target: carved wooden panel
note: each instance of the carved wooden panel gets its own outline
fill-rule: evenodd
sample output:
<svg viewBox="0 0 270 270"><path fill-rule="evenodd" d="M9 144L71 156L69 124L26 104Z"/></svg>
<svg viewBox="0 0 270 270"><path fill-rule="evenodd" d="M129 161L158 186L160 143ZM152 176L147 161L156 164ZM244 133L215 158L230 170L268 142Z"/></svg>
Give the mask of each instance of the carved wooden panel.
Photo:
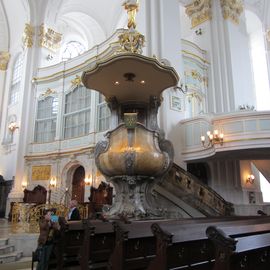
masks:
<svg viewBox="0 0 270 270"><path fill-rule="evenodd" d="M108 204L111 205L112 203L113 188L108 184L104 183L106 182L101 182L101 183L98 188L92 187L91 188L91 192L90 201L95 204L94 205L96 211L101 211L101 209L104 204Z"/></svg>
<svg viewBox="0 0 270 270"><path fill-rule="evenodd" d="M27 189L24 190L24 195L23 202L26 203L31 203L44 204L46 203L47 191L43 186L37 185L32 191Z"/></svg>

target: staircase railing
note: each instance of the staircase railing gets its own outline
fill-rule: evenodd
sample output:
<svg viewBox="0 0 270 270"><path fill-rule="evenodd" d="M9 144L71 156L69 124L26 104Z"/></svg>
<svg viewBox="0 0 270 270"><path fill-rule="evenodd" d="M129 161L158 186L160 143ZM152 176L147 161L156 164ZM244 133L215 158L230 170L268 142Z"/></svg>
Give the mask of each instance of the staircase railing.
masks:
<svg viewBox="0 0 270 270"><path fill-rule="evenodd" d="M203 183L193 175L189 173L180 167L178 165L174 164L168 175L167 179L160 184L166 188L166 183L169 183L178 188L174 191L179 195L180 194L182 200L198 210L207 216L224 216L233 215L234 211L233 204L226 201L221 196L208 186Z"/></svg>

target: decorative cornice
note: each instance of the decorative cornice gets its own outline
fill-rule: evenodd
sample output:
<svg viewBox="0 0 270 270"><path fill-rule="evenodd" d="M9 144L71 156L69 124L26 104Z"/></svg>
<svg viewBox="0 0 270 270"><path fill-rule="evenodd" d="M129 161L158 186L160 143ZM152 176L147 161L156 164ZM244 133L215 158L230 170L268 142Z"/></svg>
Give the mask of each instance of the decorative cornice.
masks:
<svg viewBox="0 0 270 270"><path fill-rule="evenodd" d="M50 28L46 28L44 24L42 24L40 25L39 34L39 45L40 47L44 47L54 52L58 50L60 47L62 38L62 34L58 33L52 29Z"/></svg>
<svg viewBox="0 0 270 270"><path fill-rule="evenodd" d="M0 51L0 70L4 71L8 68L7 67L10 57L10 53L5 51Z"/></svg>
<svg viewBox="0 0 270 270"><path fill-rule="evenodd" d="M243 1L241 0L220 0L221 7L224 20L229 19L234 23L237 24L239 24L239 18L244 9L243 6Z"/></svg>
<svg viewBox="0 0 270 270"><path fill-rule="evenodd" d="M82 81L80 76L79 75L75 75L77 76L72 80L71 81L72 86L75 87L82 85Z"/></svg>
<svg viewBox="0 0 270 270"><path fill-rule="evenodd" d="M25 26L22 39L23 46L26 48L31 48L33 45L34 27L32 26L28 23L26 23Z"/></svg>
<svg viewBox="0 0 270 270"><path fill-rule="evenodd" d="M191 21L192 27L193 28L202 23L208 20L211 20L212 18L212 9L211 11L212 5L212 0L193 0L191 4L185 6L186 8L186 14L190 17Z"/></svg>

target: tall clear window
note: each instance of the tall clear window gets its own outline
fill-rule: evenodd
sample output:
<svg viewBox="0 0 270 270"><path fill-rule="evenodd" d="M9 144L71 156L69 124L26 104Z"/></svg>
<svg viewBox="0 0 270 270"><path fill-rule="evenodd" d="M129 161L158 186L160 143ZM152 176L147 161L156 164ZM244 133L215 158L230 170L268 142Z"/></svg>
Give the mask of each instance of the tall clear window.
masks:
<svg viewBox="0 0 270 270"><path fill-rule="evenodd" d="M19 94L21 83L22 74L23 60L23 55L22 53L18 55L15 61L13 69L11 85L9 95L9 105L13 105L17 103L19 99Z"/></svg>
<svg viewBox="0 0 270 270"><path fill-rule="evenodd" d="M82 86L77 86L72 92L68 93L65 97L64 123L64 138L66 139L86 135L89 133L90 127L91 99L91 91Z"/></svg>
<svg viewBox="0 0 270 270"><path fill-rule="evenodd" d="M263 29L262 24L259 18L252 12L246 10L245 14L246 16L247 28L250 38L250 48L251 56L253 67L254 85L256 93L257 104L256 105L256 110L270 110L269 98L270 100L270 92L269 83L268 70L266 56L266 52Z"/></svg>
<svg viewBox="0 0 270 270"><path fill-rule="evenodd" d="M51 97L48 97L43 100L38 101L37 116L36 115L35 130L34 141L38 143L43 143L52 141L55 139L56 131L56 125L58 106L58 99L55 97L49 96Z"/></svg>
<svg viewBox="0 0 270 270"><path fill-rule="evenodd" d="M86 50L86 48L80 42L76 41L71 41L66 44L65 45L62 56L62 61L65 61L75 57L85 52Z"/></svg>
<svg viewBox="0 0 270 270"><path fill-rule="evenodd" d="M105 97L103 95L99 94L98 101L97 109L98 117L98 132L100 132L108 130L110 127L110 118L111 114L107 104L105 101Z"/></svg>

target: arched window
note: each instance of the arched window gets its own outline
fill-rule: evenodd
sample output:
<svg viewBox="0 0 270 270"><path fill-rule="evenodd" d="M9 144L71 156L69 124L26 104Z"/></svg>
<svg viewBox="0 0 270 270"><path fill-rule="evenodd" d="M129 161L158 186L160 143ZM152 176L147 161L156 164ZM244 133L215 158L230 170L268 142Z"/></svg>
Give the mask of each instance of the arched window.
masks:
<svg viewBox="0 0 270 270"><path fill-rule="evenodd" d="M38 103L37 113L35 125L35 132L34 141L38 143L42 143L49 142L53 141L55 139L56 131L56 125L58 106L58 98L50 96L43 100L39 100Z"/></svg>
<svg viewBox="0 0 270 270"><path fill-rule="evenodd" d="M80 42L76 41L71 41L66 44L65 45L62 56L62 61L65 61L75 57L81 54L86 51L86 49Z"/></svg>
<svg viewBox="0 0 270 270"><path fill-rule="evenodd" d="M80 85L73 89L73 91L65 95L65 99L64 122L64 138L66 139L86 135L89 133L90 125L91 100L91 91Z"/></svg>
<svg viewBox="0 0 270 270"><path fill-rule="evenodd" d="M9 105L13 105L17 103L19 98L19 94L21 83L22 74L23 60L23 56L21 52L17 57L14 64L12 78L10 90L9 95Z"/></svg>
<svg viewBox="0 0 270 270"><path fill-rule="evenodd" d="M262 24L260 20L253 12L246 10L245 15L246 15L247 29L250 39L250 48L251 56L253 67L254 83L256 94L257 103L256 110L269 110L270 108L269 101L270 97L269 84L268 70L266 56L265 50L266 51Z"/></svg>
<svg viewBox="0 0 270 270"><path fill-rule="evenodd" d="M98 118L98 132L100 132L108 130L110 127L110 118L111 114L107 104L105 100L105 97L99 93L98 100L97 110Z"/></svg>

